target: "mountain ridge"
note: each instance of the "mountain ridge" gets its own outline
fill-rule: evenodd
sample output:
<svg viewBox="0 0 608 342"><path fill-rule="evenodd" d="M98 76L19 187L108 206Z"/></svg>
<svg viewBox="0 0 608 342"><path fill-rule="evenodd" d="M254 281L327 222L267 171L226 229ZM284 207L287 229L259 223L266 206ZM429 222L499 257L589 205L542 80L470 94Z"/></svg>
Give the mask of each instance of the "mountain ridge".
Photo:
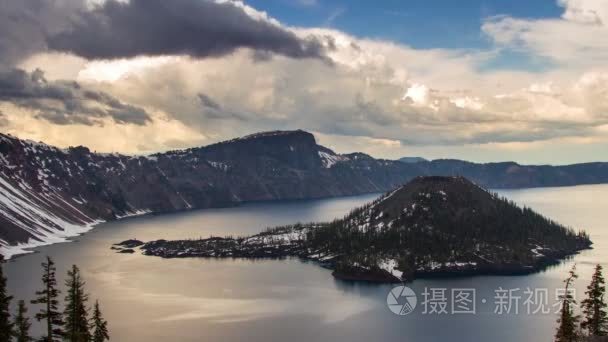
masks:
<svg viewBox="0 0 608 342"><path fill-rule="evenodd" d="M26 248L52 242L59 242L87 230L96 223L142 213L159 213L202 208L231 206L248 201L315 198L377 192L397 185L401 178L398 163L357 156L349 157L336 154L330 149L317 145L313 135L303 131L288 131L253 135L207 146L142 156L94 153L82 146L63 149L6 135L0 135L0 227L0 251L6 256L23 252ZM382 172L389 164L395 169L386 175ZM340 164L348 161L349 167Z"/></svg>
<svg viewBox="0 0 608 342"><path fill-rule="evenodd" d="M249 201L318 198L388 191L419 175L464 175L483 187L503 188L608 183L608 163L579 164L562 167L540 166L524 166L509 164L476 164L462 161L454 162L442 160L409 164L393 160L377 159L363 153L339 154L318 144L311 133L300 130L264 132L205 146L141 156L96 153L83 146L61 149L41 143L0 134L0 252L6 256L24 252L28 248L48 243L59 242L86 231L97 223L145 213L161 213L203 208L232 206Z"/></svg>

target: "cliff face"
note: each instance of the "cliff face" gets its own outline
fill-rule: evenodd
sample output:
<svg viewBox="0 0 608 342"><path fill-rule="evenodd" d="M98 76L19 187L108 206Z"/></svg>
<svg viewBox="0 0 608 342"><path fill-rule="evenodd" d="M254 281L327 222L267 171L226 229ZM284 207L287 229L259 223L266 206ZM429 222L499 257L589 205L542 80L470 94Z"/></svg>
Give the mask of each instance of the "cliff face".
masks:
<svg viewBox="0 0 608 342"><path fill-rule="evenodd" d="M230 206L244 201L311 198L357 194L386 190L404 181L408 175L405 165L399 162L376 160L363 154L339 155L317 144L312 134L300 130L262 133L204 147L156 154L149 156L133 156L94 153L82 146L63 150L40 143L22 140L6 135L0 135L0 241L5 254L11 254L6 246L26 243L23 247L62 241L66 238L87 230L94 223L147 212L168 212L198 208Z"/></svg>
<svg viewBox="0 0 608 342"><path fill-rule="evenodd" d="M0 134L0 251L6 255L12 254L25 247L62 241L66 238L87 230L96 222L150 212L160 213L199 208L230 206L246 201L285 199L300 199L350 195L388 191L419 175L462 175L485 187L509 187L552 186L608 182L608 163L595 163L559 167L543 166L523 166L513 163L477 164L454 160L423 161L414 163L376 159L362 153L340 154L317 144L312 134L299 130L260 133L203 147L160 153L148 156L131 156L93 153L85 147L63 149ZM8 248L20 244L18 249Z"/></svg>

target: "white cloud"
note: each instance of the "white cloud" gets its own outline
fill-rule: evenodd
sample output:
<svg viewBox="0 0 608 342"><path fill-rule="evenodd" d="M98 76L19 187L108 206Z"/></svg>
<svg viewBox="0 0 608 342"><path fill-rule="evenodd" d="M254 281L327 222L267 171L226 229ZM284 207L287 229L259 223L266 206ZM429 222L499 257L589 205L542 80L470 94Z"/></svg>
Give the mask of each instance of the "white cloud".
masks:
<svg viewBox="0 0 608 342"><path fill-rule="evenodd" d="M483 109L484 105L479 98L464 96L466 97L462 97L454 98L450 99L451 102L458 107L464 109L470 109L479 111L479 110Z"/></svg>
<svg viewBox="0 0 608 342"><path fill-rule="evenodd" d="M554 88L556 88L553 82L544 82L540 83L532 83L527 89L529 92L534 93L550 95L553 94L557 94L557 90Z"/></svg>
<svg viewBox="0 0 608 342"><path fill-rule="evenodd" d="M608 40L601 38L608 35L608 2L601 0L558 0L559 4L564 7L564 12L561 18L549 19L524 19L502 16L487 18L482 26L482 31L500 46L517 50L535 56L545 57L565 68L579 70L593 66L605 66L605 62L608 57Z"/></svg>
<svg viewBox="0 0 608 342"><path fill-rule="evenodd" d="M567 20L587 24L601 25L604 26L608 25L608 2L601 0L559 0L558 3L566 9L562 17Z"/></svg>
<svg viewBox="0 0 608 342"><path fill-rule="evenodd" d="M139 57L131 59L123 59L111 61L106 61L102 60L98 61L91 61L85 64L84 68L78 72L77 79L83 81L112 82L116 81L123 77L128 76L129 74L145 72L148 69L157 67L170 62L176 57L160 56L162 57Z"/></svg>
<svg viewBox="0 0 608 342"><path fill-rule="evenodd" d="M409 87L402 99L406 101L411 101L413 105L427 105L429 100L429 90L427 86L420 84L415 83Z"/></svg>
<svg viewBox="0 0 608 342"><path fill-rule="evenodd" d="M221 4L226 3L230 3L237 7L241 8L246 14L255 19L260 21L264 21L279 26L283 26L280 22L269 15L264 11L260 11L252 7L247 5L243 2L238 0L212 0Z"/></svg>

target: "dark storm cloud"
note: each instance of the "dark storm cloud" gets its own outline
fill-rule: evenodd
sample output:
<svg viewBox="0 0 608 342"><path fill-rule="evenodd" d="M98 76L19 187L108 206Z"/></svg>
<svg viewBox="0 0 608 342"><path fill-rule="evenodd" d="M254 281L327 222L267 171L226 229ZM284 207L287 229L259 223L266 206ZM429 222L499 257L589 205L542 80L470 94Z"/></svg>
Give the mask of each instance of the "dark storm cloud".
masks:
<svg viewBox="0 0 608 342"><path fill-rule="evenodd" d="M44 0L0 0L0 69L7 69L17 64L30 55L46 50L47 46L46 41L47 36L56 34L67 29L71 16L84 10L85 1L79 0L62 0L58 1Z"/></svg>
<svg viewBox="0 0 608 342"><path fill-rule="evenodd" d="M324 46L317 38L301 39L292 32L265 20L251 17L237 4L230 2L219 3L208 0L131 0L127 2L109 0L91 10L81 11L72 22L71 29L49 37L47 41L49 48L57 51L70 52L89 59L103 59L126 58L144 55L188 55L194 57L222 56L231 53L239 48L247 48L279 54L295 58L324 58Z"/></svg>
<svg viewBox="0 0 608 342"><path fill-rule="evenodd" d="M45 45L40 26L30 14L28 17L28 1L22 1L0 0L0 68L12 65L28 54L44 49Z"/></svg>
<svg viewBox="0 0 608 342"><path fill-rule="evenodd" d="M71 81L50 81L45 78L43 72L38 69L30 73L19 69L0 71L0 101L10 102L20 106L34 110L37 116L57 124L68 124L77 123L90 125L99 124L100 119L109 117L118 123L127 123L143 125L150 121L150 117L145 110L122 102L107 93L84 89L79 83Z"/></svg>

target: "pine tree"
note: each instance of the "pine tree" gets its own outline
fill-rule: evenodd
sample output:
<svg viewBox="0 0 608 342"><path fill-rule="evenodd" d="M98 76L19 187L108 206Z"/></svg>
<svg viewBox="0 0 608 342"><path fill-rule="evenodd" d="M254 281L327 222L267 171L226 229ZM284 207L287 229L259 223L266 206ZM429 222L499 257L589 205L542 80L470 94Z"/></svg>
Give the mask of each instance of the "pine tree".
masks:
<svg viewBox="0 0 608 342"><path fill-rule="evenodd" d="M12 335L13 329L13 325L11 321L10 308L10 303L12 299L12 296L9 296L7 292L7 280L3 272L3 267L4 259L2 255L0 255L0 342L10 342Z"/></svg>
<svg viewBox="0 0 608 342"><path fill-rule="evenodd" d="M42 263L43 273L42 281L43 283L43 289L36 292L37 298L31 301L32 304L41 304L45 306L34 317L39 321L46 320L46 335L42 340L46 342L51 342L60 341L63 336L63 332L62 328L64 324L62 319L62 315L58 310L58 297L61 292L57 289L56 272L55 265L51 258L47 256L47 261Z"/></svg>
<svg viewBox="0 0 608 342"><path fill-rule="evenodd" d="M568 278L564 281L566 285L564 295L561 296L562 306L560 316L558 320L559 326L555 338L555 342L575 342L580 340L580 333L578 327L578 323L579 317L573 313L573 306L577 303L571 293L570 289L574 281L578 276L576 273L576 264L570 269Z"/></svg>
<svg viewBox="0 0 608 342"><path fill-rule="evenodd" d="M14 336L17 342L29 342L33 340L29 334L29 332L31 325L29 318L27 316L27 308L24 301L20 300L18 303L18 309L17 314L15 320L15 327Z"/></svg>
<svg viewBox="0 0 608 342"><path fill-rule="evenodd" d="M66 281L67 293L65 300L66 304L64 312L65 330L65 340L72 342L88 342L91 338L89 330L88 311L86 304L88 300L88 296L84 291L85 283L80 275L80 271L76 265L72 265L72 269L68 273L68 277Z"/></svg>
<svg viewBox="0 0 608 342"><path fill-rule="evenodd" d="M607 305L604 300L605 290L606 292L605 281L602 274L602 266L598 264L592 277L592 280L588 287L586 292L587 298L581 302L585 319L581 325L581 326L588 331L589 335L596 336L604 336L608 334L608 328Z"/></svg>
<svg viewBox="0 0 608 342"><path fill-rule="evenodd" d="M92 320L92 325L93 331L92 342L103 342L110 339L108 332L107 323L102 316L99 305L99 301L96 301L94 308Z"/></svg>

